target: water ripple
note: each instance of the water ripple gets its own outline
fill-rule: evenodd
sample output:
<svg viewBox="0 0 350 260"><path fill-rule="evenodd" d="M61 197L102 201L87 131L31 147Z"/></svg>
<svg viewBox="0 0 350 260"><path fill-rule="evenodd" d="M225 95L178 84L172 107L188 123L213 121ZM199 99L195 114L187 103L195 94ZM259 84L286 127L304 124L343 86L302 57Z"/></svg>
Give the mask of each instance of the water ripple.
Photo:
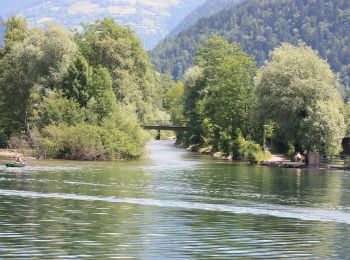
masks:
<svg viewBox="0 0 350 260"><path fill-rule="evenodd" d="M339 223L350 224L350 214L348 213L336 210L329 210L313 208L304 208L290 207L278 205L261 204L257 205L242 206L228 205L213 204L189 202L181 201L163 200L128 198L105 197L89 196L73 194L45 193L11 190L0 190L0 196L13 196L37 199L41 198L74 200L81 201L99 201L111 203L121 203L134 204L144 206L151 206L172 208L188 210L200 210L231 213L237 214L266 215L281 218L285 218L298 219L306 221L336 222Z"/></svg>

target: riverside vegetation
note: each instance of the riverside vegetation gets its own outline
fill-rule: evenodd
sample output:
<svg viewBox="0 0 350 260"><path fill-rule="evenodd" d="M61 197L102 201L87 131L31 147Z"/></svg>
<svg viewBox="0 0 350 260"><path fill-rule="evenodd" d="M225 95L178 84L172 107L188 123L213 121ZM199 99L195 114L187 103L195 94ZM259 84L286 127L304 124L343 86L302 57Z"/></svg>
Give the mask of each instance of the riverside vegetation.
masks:
<svg viewBox="0 0 350 260"><path fill-rule="evenodd" d="M37 148L38 154L44 157L83 160L133 159L142 156L147 136L139 125L157 119L188 120L190 131L178 135L178 141L188 145L196 145L212 152L220 152L235 159L254 162L262 161L270 155L262 149L264 128L268 140L274 150L291 154L298 150L309 150L335 154L341 151L341 138L345 136L347 127L348 109L340 95L341 83L338 76L333 73L328 63L320 58L317 52L302 43L296 45L282 44L273 51L269 60L259 70L255 58L249 55L235 42L229 43L218 35L206 41L199 49L194 66L188 69L182 82L174 82L170 75L156 74L147 54L132 31L108 19L85 25L81 32L72 33L62 28L51 25L43 29L37 28L29 29L22 18L14 17L6 21L5 47L1 49L0 64L0 146L5 147L18 147L24 145Z"/></svg>
<svg viewBox="0 0 350 260"><path fill-rule="evenodd" d="M342 150L341 141L348 130L347 123L349 117L348 106L343 100L340 94L341 85L338 75L333 73L328 63L320 58L317 52L301 43L295 46L286 43L275 49L263 67L257 70L255 58L243 52L242 48L235 43L230 44L222 38L215 36L199 48L198 55L194 66L185 72L183 96L176 96L183 101L183 106L179 106L177 113L172 112L172 117L176 120L181 115L188 119L192 130L179 136L179 141L188 145L195 144L199 147L206 147L208 151L215 152L220 151L234 159L245 160L256 162L266 159L270 154L262 151L263 135L264 130L271 148L275 151L292 154L296 151L306 151L310 150L330 154L338 154ZM180 87L175 84L174 91Z"/></svg>
<svg viewBox="0 0 350 260"><path fill-rule="evenodd" d="M162 90L157 76L141 43L130 29L117 25L113 20L105 19L85 26L81 32L72 33L58 26L50 25L45 28L37 28L29 29L24 19L20 17L12 17L6 21L5 47L0 49L0 147L17 147L25 145L38 148L38 155L53 158L88 160L130 159L139 157L143 154L143 150L147 137L140 127L140 123L167 115L162 111Z"/></svg>

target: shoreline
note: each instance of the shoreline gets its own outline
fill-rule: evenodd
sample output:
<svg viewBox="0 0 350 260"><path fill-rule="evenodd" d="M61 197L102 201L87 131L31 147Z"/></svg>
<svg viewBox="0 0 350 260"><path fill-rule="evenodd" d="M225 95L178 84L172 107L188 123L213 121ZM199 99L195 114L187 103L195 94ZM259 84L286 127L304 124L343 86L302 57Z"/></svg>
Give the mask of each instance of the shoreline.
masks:
<svg viewBox="0 0 350 260"><path fill-rule="evenodd" d="M248 164L261 166L266 167L286 169L306 169L323 170L340 171L338 170L345 171L350 171L350 168L334 165L320 166L316 168L310 168L304 163L293 162L286 159L284 155L272 154L272 158L269 160L257 163L246 162L241 160L234 160L231 156L227 156L221 152L217 152L215 153L210 151L209 148L201 147L197 145L193 145L187 146L189 145L179 144L175 144L176 147L181 148L193 153L198 153L198 154L210 156L210 157L224 160L229 161Z"/></svg>
<svg viewBox="0 0 350 260"><path fill-rule="evenodd" d="M15 159L18 154L22 155L24 159L29 160L37 160L37 158L24 152L17 152L5 149L0 149L0 158L7 159Z"/></svg>

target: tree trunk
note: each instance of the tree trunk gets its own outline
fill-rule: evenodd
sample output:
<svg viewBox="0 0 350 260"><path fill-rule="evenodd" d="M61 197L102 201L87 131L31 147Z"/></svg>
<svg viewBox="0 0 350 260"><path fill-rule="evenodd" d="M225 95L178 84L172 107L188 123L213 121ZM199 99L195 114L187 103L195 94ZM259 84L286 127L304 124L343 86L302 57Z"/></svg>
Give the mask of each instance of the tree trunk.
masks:
<svg viewBox="0 0 350 260"><path fill-rule="evenodd" d="M28 113L26 110L25 112L24 124L26 139L27 143L31 148L33 145L32 134L31 134L29 121L28 118Z"/></svg>

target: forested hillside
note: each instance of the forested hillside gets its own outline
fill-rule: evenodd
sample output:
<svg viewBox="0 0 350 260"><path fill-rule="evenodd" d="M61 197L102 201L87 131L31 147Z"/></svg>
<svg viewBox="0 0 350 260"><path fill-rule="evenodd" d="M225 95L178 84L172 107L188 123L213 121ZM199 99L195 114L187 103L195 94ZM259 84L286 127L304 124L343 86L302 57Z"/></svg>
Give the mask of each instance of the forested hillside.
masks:
<svg viewBox="0 0 350 260"><path fill-rule="evenodd" d="M190 13L173 31L172 30L168 36L169 37L174 36L182 31L187 29L192 25L198 21L200 19L204 17L208 17L220 11L225 9L234 7L237 4L243 1L244 0L207 0L207 1Z"/></svg>
<svg viewBox="0 0 350 260"><path fill-rule="evenodd" d="M346 0L316 0L312 1L306 0L247 0L234 8L220 12L210 17L201 19L188 29L158 45L151 53L154 64L159 71L170 73L177 79L182 78L185 71L193 62L199 45L203 43L205 39L214 34L218 34L232 42L237 41L247 53L253 55L260 66L267 59L270 51L285 41L296 45L300 40L318 51L321 57L328 60L333 70L340 73L345 84L349 86L350 80L350 2Z"/></svg>

